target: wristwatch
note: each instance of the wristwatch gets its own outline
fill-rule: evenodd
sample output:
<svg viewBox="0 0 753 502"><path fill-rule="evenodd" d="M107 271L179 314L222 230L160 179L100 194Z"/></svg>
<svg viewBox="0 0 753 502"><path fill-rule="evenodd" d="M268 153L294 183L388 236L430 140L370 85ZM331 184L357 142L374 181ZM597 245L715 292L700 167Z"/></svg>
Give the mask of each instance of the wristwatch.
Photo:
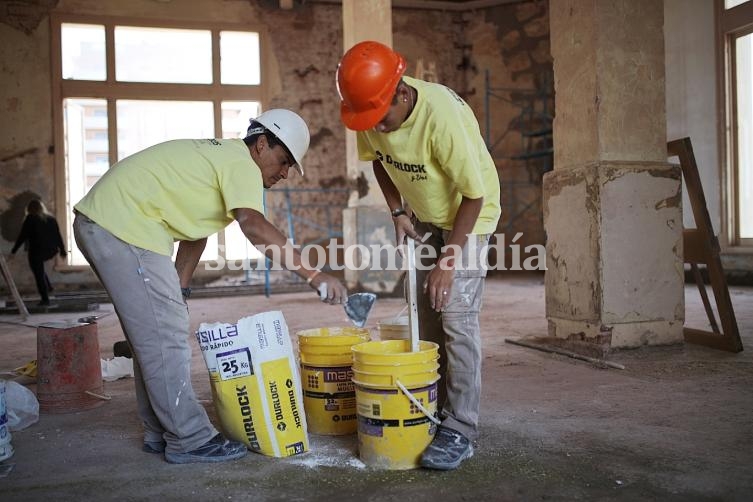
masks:
<svg viewBox="0 0 753 502"><path fill-rule="evenodd" d="M391 211L391 214L393 218L396 218L402 215L403 215L407 214L405 210L401 207L400 207Z"/></svg>
<svg viewBox="0 0 753 502"><path fill-rule="evenodd" d="M181 288L182 295L184 299L190 297L192 291L190 287L185 287L187 288Z"/></svg>

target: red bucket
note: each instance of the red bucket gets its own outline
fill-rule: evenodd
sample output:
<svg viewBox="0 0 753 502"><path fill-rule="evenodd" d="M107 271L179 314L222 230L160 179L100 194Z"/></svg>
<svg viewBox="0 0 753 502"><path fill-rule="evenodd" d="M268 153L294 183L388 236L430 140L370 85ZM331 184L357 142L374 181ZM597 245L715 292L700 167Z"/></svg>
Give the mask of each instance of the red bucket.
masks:
<svg viewBox="0 0 753 502"><path fill-rule="evenodd" d="M89 409L103 404L103 388L97 329L96 323L63 322L52 322L39 325L37 331L37 396L40 406L40 411L48 413L66 413Z"/></svg>

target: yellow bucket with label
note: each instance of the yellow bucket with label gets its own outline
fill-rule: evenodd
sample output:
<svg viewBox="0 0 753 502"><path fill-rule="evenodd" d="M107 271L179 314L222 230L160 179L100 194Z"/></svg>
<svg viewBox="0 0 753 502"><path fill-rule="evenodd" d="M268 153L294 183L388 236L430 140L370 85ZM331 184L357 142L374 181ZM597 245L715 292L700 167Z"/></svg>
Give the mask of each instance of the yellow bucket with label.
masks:
<svg viewBox="0 0 753 502"><path fill-rule="evenodd" d="M438 364L438 344L420 340L418 352L411 352L410 340L388 340L363 343L353 347L353 380L355 388L358 423L358 437L359 457L367 466L395 470L418 468L421 454L431 441L436 431Z"/></svg>
<svg viewBox="0 0 753 502"><path fill-rule="evenodd" d="M355 392L352 380L352 346L370 341L369 329L352 327L326 327L306 330L298 332L299 348L304 407L306 413L309 432L322 435L343 435L355 433L357 426Z"/></svg>

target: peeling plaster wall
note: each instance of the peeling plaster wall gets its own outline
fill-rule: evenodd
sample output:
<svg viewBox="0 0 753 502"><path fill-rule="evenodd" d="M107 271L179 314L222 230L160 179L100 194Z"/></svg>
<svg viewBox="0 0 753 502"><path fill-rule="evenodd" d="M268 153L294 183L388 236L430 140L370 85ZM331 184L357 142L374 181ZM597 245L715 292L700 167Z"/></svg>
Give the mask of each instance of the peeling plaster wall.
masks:
<svg viewBox="0 0 753 502"><path fill-rule="evenodd" d="M0 4L0 67L3 73L0 98L5 125L0 133L0 250L8 251L20 227L25 203L31 195L43 198L53 214L63 210L55 195L52 143L49 12L193 21L245 22L261 28L267 37L268 75L270 84L266 89L266 107L288 107L299 112L311 126L312 144L306 159L307 178L292 177L285 184L290 187L378 190L378 186L352 186L346 175L344 129L339 120L339 105L334 84L335 68L343 51L341 5L298 1L292 10L280 10L277 0L184 0L170 2L102 0L13 0ZM468 102L479 119L483 133L486 114L484 72L489 69L493 85L534 89L543 73L551 73L548 30L548 1L537 0L463 12L416 9L393 9L394 47L406 56L409 76L415 74L418 60L434 63L439 81L457 90ZM506 134L500 150L506 157L519 151L521 138L514 120L519 111L508 103L491 100L492 135ZM524 232L521 245L544 242L540 207L535 204L531 210L519 217L517 230ZM341 229L342 219L339 208L347 205L347 193L302 195L300 203L327 205L334 229ZM23 292L34 292L33 282L23 259L14 261L12 272ZM527 173L508 159L497 160L502 181L528 177ZM274 223L286 230L282 197L272 194L269 199ZM67 271L53 273L53 282L93 282L92 275ZM295 214L321 224L327 220L327 209L307 208ZM518 188L522 204L540 197L540 185ZM321 231L297 227L297 243L321 237Z"/></svg>
<svg viewBox="0 0 753 502"><path fill-rule="evenodd" d="M295 176L285 181L285 186L292 188L316 188L325 190L349 188L346 174L344 129L339 120L339 103L334 83L337 64L343 51L341 6L328 4L305 4L292 10L280 10L278 2L259 2L260 12L256 21L267 27L269 44L267 52L277 71L276 84L269 94L270 100L267 106L289 108L300 114L309 124L311 135L311 144L305 160L306 179ZM337 232L342 229L341 209L347 206L348 193L310 192L294 196L298 203L317 206L294 210L295 216L326 226L328 221ZM286 208L282 194L269 193L268 207L277 209L269 212L269 219L287 234ZM296 242L300 244L322 238L322 230L299 224L296 227Z"/></svg>
<svg viewBox="0 0 753 502"><path fill-rule="evenodd" d="M18 233L23 216L23 208L30 197L41 196L53 213L62 210L54 199L50 69L49 10L77 14L196 21L245 22L262 29L269 42L263 49L268 57L269 85L265 90L266 107L288 107L300 113L309 123L312 136L311 147L306 158L306 179L293 176L285 184L289 187L351 189L346 178L344 129L339 120L339 104L334 83L336 65L343 52L341 6L334 4L296 2L294 10L280 10L278 1L216 0L182 0L178 2L157 2L150 0L73 0L45 1L31 2L11 1L0 4L0 67L3 73L0 102L5 126L0 133L0 251L7 252ZM393 14L398 32L398 49L404 51L409 60L409 72L413 71L418 57L435 61L438 73L452 86L462 87L465 74L457 72L461 51L454 46L461 40L461 25L452 21L458 14L418 10L395 10ZM299 202L327 206L298 210L297 216L325 225L328 217L336 231L342 228L341 208L347 204L348 193L318 193L301 196ZM23 258L12 263L12 272L22 292L34 292L33 281ZM93 275L68 271L51 275L54 283L93 282ZM274 223L287 232L281 196L270 194L270 206L281 208L271 213ZM298 224L296 239L299 243L323 236L321 232Z"/></svg>
<svg viewBox="0 0 753 502"><path fill-rule="evenodd" d="M52 5L29 5L18 2L5 2L0 8L0 71L2 78L0 85L0 114L3 118L3 126L0 130L0 238L0 252L8 254L21 228L27 203L34 197L43 200L49 211L54 214L58 208L54 198L53 161L51 153L52 137L50 102L49 25L43 21L46 10ZM23 290L35 290L33 277L29 269L24 251L19 249L17 258L8 263L18 287ZM2 291L8 291L4 279L0 284Z"/></svg>
<svg viewBox="0 0 753 502"><path fill-rule="evenodd" d="M0 133L0 251L7 252L20 228L24 206L30 197L42 197L53 214L62 209L54 198L50 87L49 10L86 14L236 22L245 20L266 30L270 77L266 106L290 107L303 115L312 127L312 146L306 160L307 174L305 181L294 175L285 184L290 187L343 188L375 190L379 187L350 187L346 176L344 130L338 119L339 106L333 84L336 65L343 51L341 9L337 4L298 2L293 10L280 10L277 0L184 0L164 3L151 0L54 0L8 1L0 4L0 102L5 126ZM550 5L546 0L534 0L463 12L405 9L393 9L394 46L408 59L408 75L415 75L418 58L435 63L439 81L457 90L473 109L485 134L485 70L489 70L492 87L536 89L552 71L549 34ZM667 75L667 128L669 137L691 136L699 163L714 228L719 230L720 196L715 123L716 115L713 40L713 6L707 0L668 0L664 1ZM494 153L503 186L503 228L513 213L505 182L526 182L532 179L519 162L506 158L520 151L522 138L515 120L519 110L508 102L490 98L491 140L500 139ZM518 217L507 243L517 230L525 234L518 244L526 245L544 242L541 206L537 205L542 186L535 184L514 186L518 204L533 206ZM564 221L554 227L580 232L584 227L574 225L569 204L582 205L581 193L566 204L565 199L555 201ZM308 194L300 201L337 208L346 205L347 194ZM22 258L11 265L21 290L34 291L33 281ZM591 33L586 26L594 21L577 13L557 11L559 2L552 2L551 15L568 16L573 23L582 23L578 33ZM577 126L578 116L570 116L572 139L586 141L595 137ZM53 281L78 282L92 277L69 272L53 275ZM320 223L327 219L326 209L309 209L301 215ZM298 242L321 237L320 232L299 228ZM588 268L578 271L568 270L568 277L579 277L587 290ZM578 114L588 123L587 115L599 104L583 102ZM284 230L286 226L281 209L273 221ZM340 211L330 211L336 229L341 225ZM588 86L576 76L567 85ZM750 269L749 260L736 260L735 265ZM635 55L623 54L621 60L635 63ZM272 196L269 204L282 206L281 198Z"/></svg>
<svg viewBox="0 0 753 502"><path fill-rule="evenodd" d="M544 275L547 294L546 305L547 318L556 317L596 322L601 304L600 269L597 258L600 254L599 227L596 210L599 203L599 193L593 189L596 179L596 171L584 172L585 182L580 174L564 172L556 176L549 175L544 182L545 191L551 194L543 203L548 236L547 269L552 272ZM587 254L583 250L584 244L589 247Z"/></svg>
<svg viewBox="0 0 753 502"><path fill-rule="evenodd" d="M682 341L683 312L682 223L679 168L667 164L664 110L664 46L662 38L663 5L652 0L626 0L603 2L588 0L564 0L552 3L552 35L558 102L555 132L555 170L544 179L546 229L550 237L547 279L547 313L550 335L561 340L617 348ZM570 221L571 217L589 230L578 232ZM581 297L592 298L592 302L584 306Z"/></svg>
<svg viewBox="0 0 753 502"><path fill-rule="evenodd" d="M623 162L605 162L552 172L545 178L544 187L547 194L544 207L548 233L546 314L549 321L551 335L564 339L590 340L594 343L608 342L613 347L633 347L648 343L655 344L675 343L681 340L684 315L684 298L681 293L684 278L681 263L682 245L679 170L666 164Z"/></svg>
<svg viewBox="0 0 753 502"><path fill-rule="evenodd" d="M0 135L0 210L17 209L17 203L27 202L12 199L27 190L44 200L50 210L55 211L52 156L48 151L52 143L50 94L49 41L49 25L41 22L41 15L33 17L34 11L7 4L3 6L5 16L9 12L18 12L18 17L13 25L0 21L0 70L2 77L0 88L0 111L4 120ZM14 239L20 227L20 222L14 226L0 228L3 239L8 240Z"/></svg>
<svg viewBox="0 0 753 502"><path fill-rule="evenodd" d="M601 233L600 247L604 257L619 256L621 260L607 260L602 270L603 298L602 321L609 323L645 322L658 320L681 321L684 317L683 295L676 295L684 279L679 260L682 248L680 228L681 214L678 179L679 171L675 170L638 171L632 172L616 167L610 172L605 173L610 181L604 181L602 190ZM645 248L650 248L653 252L646 254Z"/></svg>

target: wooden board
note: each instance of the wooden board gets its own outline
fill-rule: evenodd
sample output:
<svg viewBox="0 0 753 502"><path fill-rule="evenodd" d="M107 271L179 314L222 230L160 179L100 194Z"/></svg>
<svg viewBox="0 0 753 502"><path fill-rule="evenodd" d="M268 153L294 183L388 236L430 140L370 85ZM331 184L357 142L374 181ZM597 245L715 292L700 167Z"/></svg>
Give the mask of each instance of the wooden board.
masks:
<svg viewBox="0 0 753 502"><path fill-rule="evenodd" d="M17 306L19 312L22 316L24 320L28 319L29 313L19 293L6 262L4 256L0 253L0 268Z"/></svg>
<svg viewBox="0 0 753 502"><path fill-rule="evenodd" d="M683 234L684 262L690 264L713 331L707 331L688 327L684 328L684 337L687 342L739 353L743 348L720 257L720 246L712 226L690 138L684 138L668 142L668 154L679 158L683 177L697 229L685 229ZM721 323L721 330L719 330L698 265L705 265L710 281Z"/></svg>

